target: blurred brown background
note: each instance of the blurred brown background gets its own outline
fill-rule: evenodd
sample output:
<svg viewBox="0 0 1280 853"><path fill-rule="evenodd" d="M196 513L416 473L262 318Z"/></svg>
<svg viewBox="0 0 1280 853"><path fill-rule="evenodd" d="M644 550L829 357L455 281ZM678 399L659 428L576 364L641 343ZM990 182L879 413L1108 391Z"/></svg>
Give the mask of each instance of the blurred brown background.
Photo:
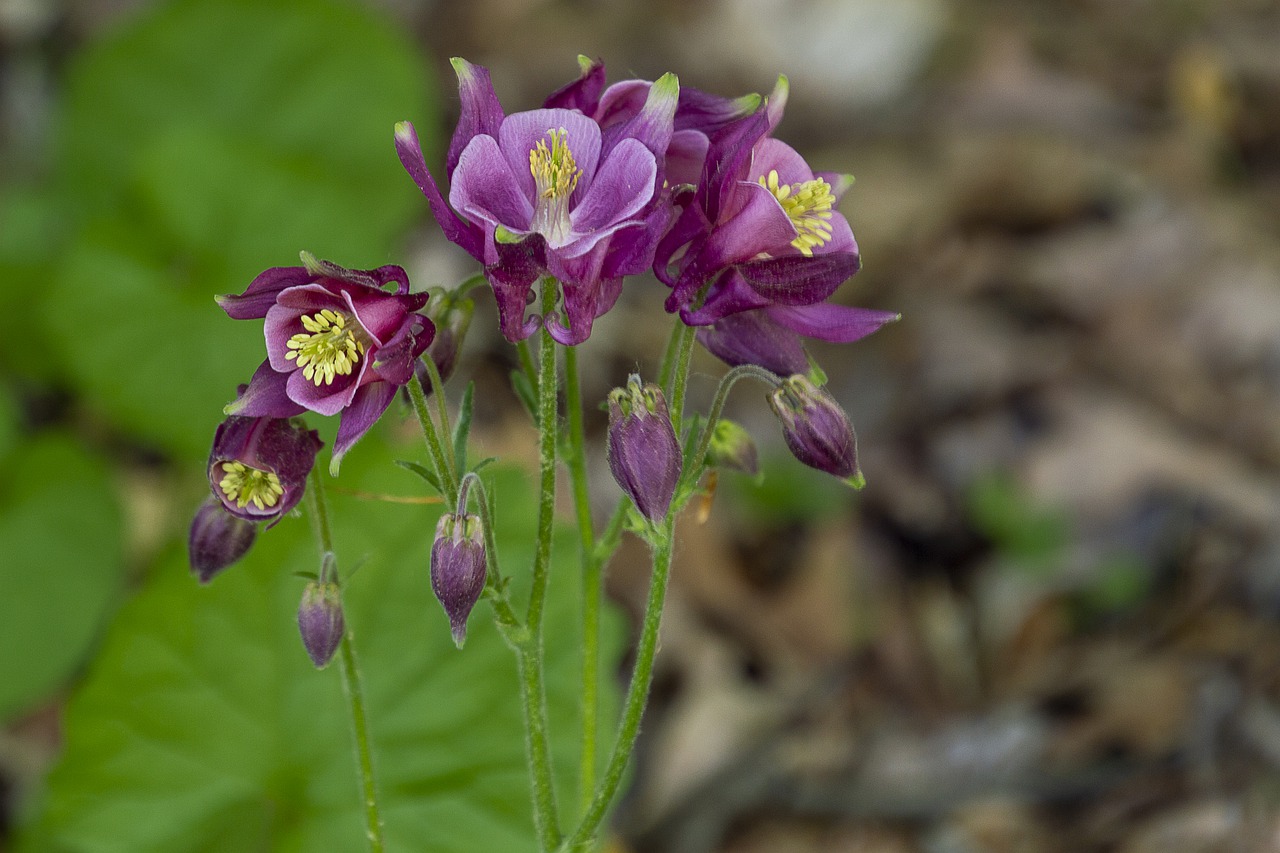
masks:
<svg viewBox="0 0 1280 853"><path fill-rule="evenodd" d="M738 853L1044 851L1280 851L1280 21L1280 5L1262 0L659 0L474 0L456 3L385 0L377 4L423 42L448 89L450 55L488 66L507 110L530 108L576 72L575 54L604 57L612 80L675 71L683 83L729 95L770 89L777 73L789 75L792 95L779 135L821 169L854 172L858 182L842 204L862 247L864 270L837 294L841 302L902 311L903 321L858 344L813 349L858 428L867 490L847 495L787 459L761 394L740 389L731 412L751 428L769 462L763 486L724 475L708 522L685 519L650 710L631 791L618 818L618 850ZM666 334L657 282L636 282L593 337L587 399L600 399L632 369L652 371ZM2 0L0 30L8 44L55 57L146 3ZM469 344L473 377L492 380L477 438L507 454L533 451L509 393L500 389L511 357L482 313ZM39 63L0 79L6 146L36 145L47 84ZM415 281L460 279L469 266L425 225L406 247ZM643 553L621 553L609 581L618 601L638 609L645 585ZM693 401L706 404L721 370L709 357L694 366Z"/></svg>

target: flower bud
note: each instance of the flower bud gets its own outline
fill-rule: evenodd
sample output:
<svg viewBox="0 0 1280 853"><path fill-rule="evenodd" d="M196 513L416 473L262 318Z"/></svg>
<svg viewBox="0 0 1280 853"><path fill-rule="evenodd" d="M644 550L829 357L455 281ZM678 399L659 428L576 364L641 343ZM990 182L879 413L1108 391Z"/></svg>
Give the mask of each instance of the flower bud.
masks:
<svg viewBox="0 0 1280 853"><path fill-rule="evenodd" d="M431 551L430 572L432 589L449 619L454 643L461 648L465 640L467 618L484 589L487 570L486 557L481 520L477 515L446 513L440 517Z"/></svg>
<svg viewBox="0 0 1280 853"><path fill-rule="evenodd" d="M275 523L301 501L307 479L319 450L323 445L316 432L287 419L256 417L229 416L217 429L207 468L211 489L227 512L246 521Z"/></svg>
<svg viewBox="0 0 1280 853"><path fill-rule="evenodd" d="M630 496L639 512L652 522L659 522L668 512L682 469L681 451L661 389L652 384L641 385L641 379L634 374L629 378L627 388L615 388L609 395L608 457L610 469L616 482Z"/></svg>
<svg viewBox="0 0 1280 853"><path fill-rule="evenodd" d="M716 424L711 436L707 454L707 464L717 467L732 468L754 476L759 472L757 448L750 434L739 423L721 418Z"/></svg>
<svg viewBox="0 0 1280 853"><path fill-rule="evenodd" d="M305 588L297 615L298 624L304 647L317 669L324 669L332 659L342 640L345 630L345 625L338 584L327 581L322 582L310 581Z"/></svg>
<svg viewBox="0 0 1280 853"><path fill-rule="evenodd" d="M209 497L196 513L190 529L188 542L189 558L191 569L201 583L207 583L222 570L236 562L246 554L256 538L257 526L254 522L243 519L226 511L220 501Z"/></svg>
<svg viewBox="0 0 1280 853"><path fill-rule="evenodd" d="M786 444L797 459L805 464L838 477L855 488L861 488L866 483L858 467L855 434L846 414L829 393L815 386L805 375L793 375L779 384L769 397L770 405L782 424Z"/></svg>
<svg viewBox="0 0 1280 853"><path fill-rule="evenodd" d="M474 301L468 297L448 302L439 315L432 311L431 318L435 324L435 336L424 354L434 362L442 381L447 381L455 370L474 310ZM432 384L425 365L420 359L416 367L419 378L428 394L432 391Z"/></svg>

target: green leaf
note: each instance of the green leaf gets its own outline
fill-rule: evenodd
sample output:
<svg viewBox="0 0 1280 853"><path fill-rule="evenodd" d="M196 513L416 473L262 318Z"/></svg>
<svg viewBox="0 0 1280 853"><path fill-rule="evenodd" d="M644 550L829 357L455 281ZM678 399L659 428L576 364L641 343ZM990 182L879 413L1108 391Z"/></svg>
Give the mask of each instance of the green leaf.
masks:
<svg viewBox="0 0 1280 853"><path fill-rule="evenodd" d="M18 850L46 853L176 853L251 850L353 852L366 850L348 724L337 667L316 673L302 649L293 617L304 585L292 574L315 569L318 556L304 521L288 519L262 536L247 559L202 589L191 581L181 554L174 554L118 619L88 680L66 709L67 752L50 777L43 810L22 835ZM367 503L337 495L332 502L337 550L344 566L366 555L369 563L348 583L345 608L363 670L389 850L532 852L534 846L514 657L498 635L483 603L472 616L466 650L454 650L444 612L429 591L427 555L437 509ZM577 758L579 654L574 630L554 630L547 633L547 687L562 803L571 801ZM495 478L502 495L498 550L520 601L532 556L536 490L528 476L507 470ZM546 624L573 625L578 602L576 552L572 538L560 532ZM386 490L397 475L386 465L376 478L361 477L362 453L343 473L368 491ZM618 648L619 624L610 620L606 659Z"/></svg>
<svg viewBox="0 0 1280 853"><path fill-rule="evenodd" d="M435 471L415 462L406 460L395 460L395 464L406 470L418 475L437 493L444 493L438 477Z"/></svg>
<svg viewBox="0 0 1280 853"><path fill-rule="evenodd" d="M120 518L105 465L65 437L47 437L23 445L3 474L8 493L0 512L0 537L5 553L0 565L0 647L9 651L0 657L0 720L29 708L64 684L84 661L121 589L123 569Z"/></svg>
<svg viewBox="0 0 1280 853"><path fill-rule="evenodd" d="M459 470L464 473L468 470L466 461L467 455L467 443L473 415L473 402L475 386L475 382L469 382L464 391L453 433L453 439L454 457Z"/></svg>

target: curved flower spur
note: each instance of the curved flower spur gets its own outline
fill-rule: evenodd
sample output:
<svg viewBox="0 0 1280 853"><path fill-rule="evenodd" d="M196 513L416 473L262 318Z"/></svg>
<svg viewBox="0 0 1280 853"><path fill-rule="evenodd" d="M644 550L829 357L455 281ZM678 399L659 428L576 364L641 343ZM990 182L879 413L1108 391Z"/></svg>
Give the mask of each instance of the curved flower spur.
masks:
<svg viewBox="0 0 1280 853"><path fill-rule="evenodd" d="M373 270L349 270L302 253L303 266L272 268L257 276L243 294L218 297L218 304L234 319L263 319L268 358L260 365L244 393L224 410L227 414L255 417L289 418L308 410L324 415L342 414L329 467L335 474L344 454L361 438L389 406L398 388L411 381L416 360L432 342L435 327L427 317L417 312L429 302L427 293L410 293L407 275L400 266L386 266ZM394 293L383 289L391 283L397 285Z"/></svg>
<svg viewBox="0 0 1280 853"><path fill-rule="evenodd" d="M623 278L649 269L658 238L671 216L663 193L665 157L672 133L680 86L671 73L652 84L640 110L604 134L596 121L575 109L555 107L504 115L486 69L454 58L463 111L447 154L448 203L429 172L412 124L403 121L396 126L396 146L402 163L424 194L445 235L483 264L497 302L502 332L509 341L523 340L543 324L558 343L575 346L588 338L594 319L613 307ZM533 283L542 275L554 276L562 287L564 317L525 316Z"/></svg>

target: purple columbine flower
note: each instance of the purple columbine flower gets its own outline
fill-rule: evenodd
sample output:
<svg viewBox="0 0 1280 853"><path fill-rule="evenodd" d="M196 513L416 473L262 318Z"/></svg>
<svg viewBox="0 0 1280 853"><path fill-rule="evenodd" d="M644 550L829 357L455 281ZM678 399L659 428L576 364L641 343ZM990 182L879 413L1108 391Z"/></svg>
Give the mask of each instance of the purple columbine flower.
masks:
<svg viewBox="0 0 1280 853"><path fill-rule="evenodd" d="M608 461L613 477L644 517L656 523L664 518L670 506L682 469L681 451L661 388L652 384L642 385L639 377L632 374L626 388L616 388L609 393Z"/></svg>
<svg viewBox="0 0 1280 853"><path fill-rule="evenodd" d="M260 417L292 417L307 409L324 415L343 414L334 443L331 471L336 472L342 457L385 411L398 389L412 378L415 361L432 341L434 328L430 320L418 312L430 298L424 293L409 293L408 277L400 266L386 266L373 270L349 270L303 253L304 266L272 268L257 276L243 294L219 297L219 305L234 319L263 319L268 357L259 367L244 393L226 409L227 414ZM395 293L382 289L394 282Z"/></svg>
<svg viewBox="0 0 1280 853"><path fill-rule="evenodd" d="M858 490L866 484L858 466L855 433L845 412L827 392L817 387L804 375L794 375L782 381L769 397L769 403L782 424L785 442L795 457L804 464L835 476Z"/></svg>
<svg viewBox="0 0 1280 853"><path fill-rule="evenodd" d="M243 557L250 549L256 538L257 524L227 511L219 499L209 498L202 505L195 515L189 532L188 545L190 568L202 584L208 583L213 577Z"/></svg>
<svg viewBox="0 0 1280 853"><path fill-rule="evenodd" d="M482 263L494 292L503 334L513 342L526 338L542 323L560 344L575 345L588 338L593 321L615 304L623 276L637 274L650 267L657 240L671 216L664 192L664 159L672 134L679 89L675 76L666 75L651 86L643 106L634 116L603 134L598 123L575 109L549 108L504 115L486 69L454 58L462 104L461 115L445 161L449 187L447 204L427 167L413 125L403 121L396 126L396 146L402 163L424 194L445 235ZM525 316L534 281L545 274L555 277L562 287L564 317Z"/></svg>
<svg viewBox="0 0 1280 853"><path fill-rule="evenodd" d="M803 368L802 335L839 343L857 340L900 316L895 313L828 304L824 301L860 267L859 249L848 222L836 207L852 181L852 176L813 171L795 149L769 136L781 117L788 91L785 77L760 110L721 129L713 137L697 187L677 194L674 202L683 209L655 252L655 274L673 289L665 305L690 325L713 328L702 336L705 345L731 364L753 363L788 372ZM762 334L775 352L771 365L764 363ZM723 321L750 311L755 316L733 323Z"/></svg>
<svg viewBox="0 0 1280 853"><path fill-rule="evenodd" d="M477 515L445 513L439 519L430 557L430 575L433 592L443 607L450 622L452 636L457 647L461 648L465 642L467 618L483 591L486 578L487 566L481 519Z"/></svg>
<svg viewBox="0 0 1280 853"><path fill-rule="evenodd" d="M305 650L317 669L323 669L329 664L341 643L345 630L345 623L341 602L339 587L331 581L310 581L305 588L297 614L297 622Z"/></svg>
<svg viewBox="0 0 1280 853"><path fill-rule="evenodd" d="M317 453L323 445L316 432L287 419L264 417L243 417L232 415L217 428L207 467L208 477L213 494L229 514L249 522L267 522L272 526L300 501Z"/></svg>

